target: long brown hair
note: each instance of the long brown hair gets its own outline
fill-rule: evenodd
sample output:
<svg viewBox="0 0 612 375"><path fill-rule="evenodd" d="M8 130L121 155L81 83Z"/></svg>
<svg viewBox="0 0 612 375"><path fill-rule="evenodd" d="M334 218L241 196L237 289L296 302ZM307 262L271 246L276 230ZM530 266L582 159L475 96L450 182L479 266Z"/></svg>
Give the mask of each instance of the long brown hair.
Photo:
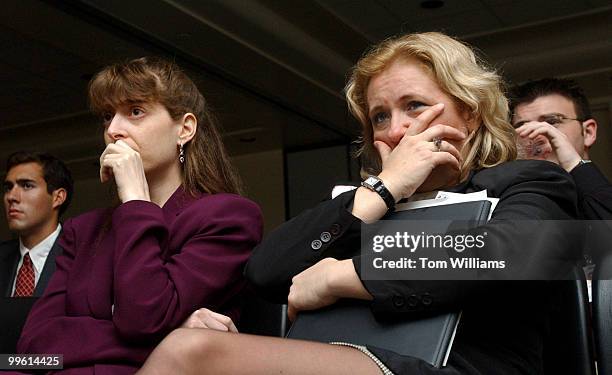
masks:
<svg viewBox="0 0 612 375"><path fill-rule="evenodd" d="M173 120L177 121L187 113L192 113L197 118L197 128L194 138L184 145L185 159L182 170L184 188L194 196L199 192L214 193L224 192L240 194L242 190L242 183L230 161L219 133L217 121L204 98L194 83L175 63L159 58L144 57L107 66L93 77L89 84L89 103L93 112L99 114L111 111L121 105L146 102L158 102L166 108Z"/></svg>

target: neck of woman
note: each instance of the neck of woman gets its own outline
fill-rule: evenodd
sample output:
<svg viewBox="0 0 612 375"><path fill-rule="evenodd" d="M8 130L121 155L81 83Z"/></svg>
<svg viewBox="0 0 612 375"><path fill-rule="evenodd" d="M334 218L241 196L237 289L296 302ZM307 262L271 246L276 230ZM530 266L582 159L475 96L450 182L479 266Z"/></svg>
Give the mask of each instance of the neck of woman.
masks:
<svg viewBox="0 0 612 375"><path fill-rule="evenodd" d="M161 207L163 206L182 183L182 178L180 168L172 168L158 174L152 173L147 174L147 178L150 196L151 201Z"/></svg>

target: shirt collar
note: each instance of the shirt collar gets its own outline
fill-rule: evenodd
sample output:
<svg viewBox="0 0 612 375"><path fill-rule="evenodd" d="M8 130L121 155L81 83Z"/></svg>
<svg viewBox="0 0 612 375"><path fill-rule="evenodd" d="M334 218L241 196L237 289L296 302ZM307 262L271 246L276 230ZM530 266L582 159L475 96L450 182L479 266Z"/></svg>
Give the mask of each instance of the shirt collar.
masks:
<svg viewBox="0 0 612 375"><path fill-rule="evenodd" d="M61 224L58 223L57 228L48 236L43 240L36 245L31 249L27 249L20 239L19 244L20 251L22 259L29 251L29 255L36 270L39 274L43 268L48 255L56 240L60 233L61 229Z"/></svg>

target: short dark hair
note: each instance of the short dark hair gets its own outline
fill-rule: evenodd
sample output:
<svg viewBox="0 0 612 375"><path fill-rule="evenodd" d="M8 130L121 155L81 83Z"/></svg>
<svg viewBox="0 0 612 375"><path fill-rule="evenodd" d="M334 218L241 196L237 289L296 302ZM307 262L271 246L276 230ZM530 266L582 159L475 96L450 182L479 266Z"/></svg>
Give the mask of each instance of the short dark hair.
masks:
<svg viewBox="0 0 612 375"><path fill-rule="evenodd" d="M566 98L573 102L576 113L578 119L583 121L592 118L592 115L588 101L583 91L575 81L568 79L548 78L528 82L522 85L515 86L510 93L510 105L511 113L513 113L516 107L521 104L530 103L542 96L557 94Z"/></svg>
<svg viewBox="0 0 612 375"><path fill-rule="evenodd" d="M59 217L66 211L71 201L74 189L74 182L70 171L67 167L64 162L52 155L47 153L31 151L18 151L8 156L6 164L6 174L15 166L32 162L39 164L43 170L43 177L47 185L47 191L50 195L54 191L60 188L64 188L67 194L64 202L59 208Z"/></svg>

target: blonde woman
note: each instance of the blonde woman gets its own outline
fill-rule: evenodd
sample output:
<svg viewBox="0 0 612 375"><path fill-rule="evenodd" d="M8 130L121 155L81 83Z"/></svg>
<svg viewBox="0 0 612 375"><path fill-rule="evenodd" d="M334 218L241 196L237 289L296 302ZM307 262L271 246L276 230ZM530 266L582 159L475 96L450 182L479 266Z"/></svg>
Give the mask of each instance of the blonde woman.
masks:
<svg viewBox="0 0 612 375"><path fill-rule="evenodd" d="M171 366L190 374L529 374L541 373L543 327L546 321L547 300L540 283L497 283L403 280L369 280L361 276L360 225L378 221L399 201L419 193L443 190L465 193L486 189L489 196L500 200L491 220L486 226L489 233L486 249L494 260L519 248L526 259L539 256L542 244L523 243L514 225L517 220L542 219L568 219L575 216L575 190L568 175L552 163L533 161L512 161L516 155L514 130L508 122L508 105L502 91L500 77L477 59L470 47L440 33L421 33L389 39L374 47L355 66L345 92L350 110L361 123L363 138L362 158L364 170L383 184L386 192L379 193L362 186L314 207L276 229L255 250L247 266L246 275L262 293L280 302L288 302L290 319L301 311L322 308L344 298L368 300L376 317L410 318L462 308L463 317L447 367L438 369L417 358L403 356L379 348L328 344L222 333L211 330L180 330L170 335L156 350L142 369L142 373L164 373ZM541 237L556 244L553 250L571 259L575 244L565 238L565 232L553 229ZM315 244L324 232L330 233L326 240ZM530 226L531 234L543 229Z"/></svg>

